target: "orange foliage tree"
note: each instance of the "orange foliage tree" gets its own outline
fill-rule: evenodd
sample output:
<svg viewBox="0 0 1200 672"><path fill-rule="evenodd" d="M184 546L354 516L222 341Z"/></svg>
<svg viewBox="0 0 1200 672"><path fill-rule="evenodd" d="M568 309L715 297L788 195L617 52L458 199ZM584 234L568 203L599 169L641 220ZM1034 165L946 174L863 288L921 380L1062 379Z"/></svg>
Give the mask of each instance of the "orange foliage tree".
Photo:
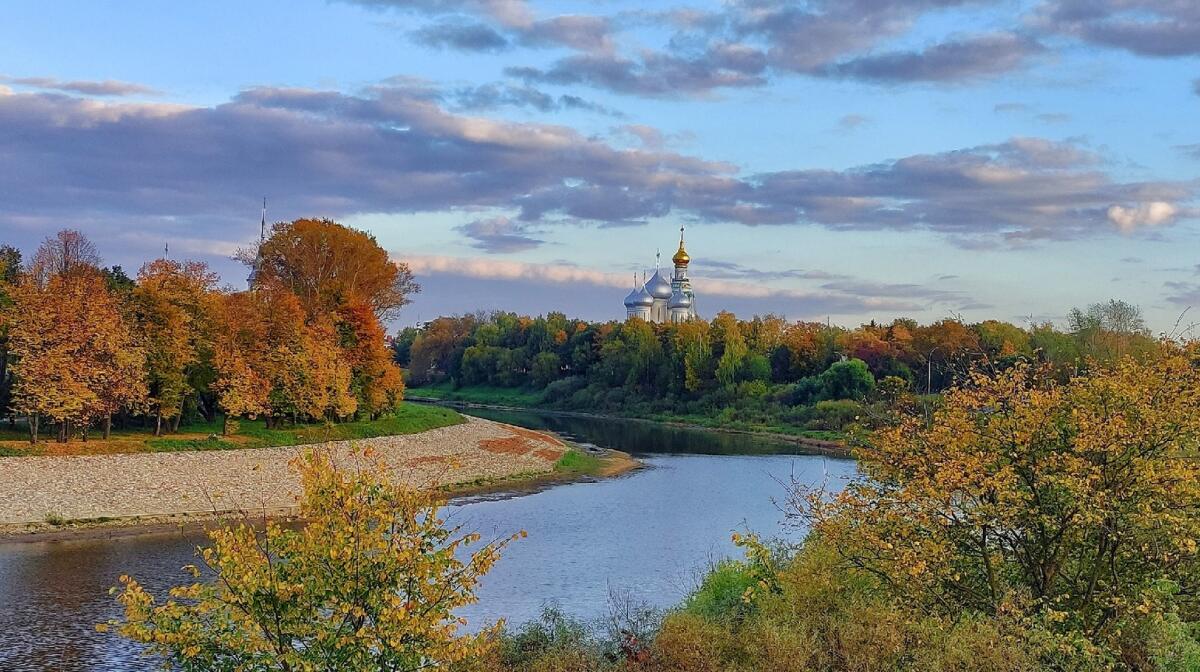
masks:
<svg viewBox="0 0 1200 672"><path fill-rule="evenodd" d="M68 440L71 422L81 429L85 439L88 425L98 419L104 420L106 437L112 414L124 408L135 408L144 398L146 389L144 379L145 354L136 342L116 298L109 290L101 274L94 269L73 271L70 275L52 275L42 284L33 275L13 289L13 323L10 334L12 352L15 357L13 400L14 410L29 417L31 442L37 442L39 418L43 416L59 424L59 441Z"/></svg>
<svg viewBox="0 0 1200 672"><path fill-rule="evenodd" d="M325 219L300 219L289 223L277 223L259 251L261 262L259 281L264 284L279 284L297 296L308 314L332 313L347 305L363 302L381 319L390 319L420 290L406 264L391 261L386 251L368 234Z"/></svg>

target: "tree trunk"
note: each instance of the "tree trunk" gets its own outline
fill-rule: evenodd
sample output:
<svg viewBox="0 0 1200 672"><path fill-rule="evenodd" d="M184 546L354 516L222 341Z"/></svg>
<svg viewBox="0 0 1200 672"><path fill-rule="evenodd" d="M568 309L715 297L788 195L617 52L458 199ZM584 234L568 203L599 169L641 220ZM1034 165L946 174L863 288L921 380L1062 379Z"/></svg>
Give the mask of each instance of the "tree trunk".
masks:
<svg viewBox="0 0 1200 672"><path fill-rule="evenodd" d="M82 438L83 442L87 443L89 436L90 422L85 422L82 429Z"/></svg>
<svg viewBox="0 0 1200 672"><path fill-rule="evenodd" d="M176 433L178 432L181 419L182 415L182 410L181 408L179 414L175 416L172 420L171 427L171 433Z"/></svg>
<svg viewBox="0 0 1200 672"><path fill-rule="evenodd" d="M156 424L154 432L154 436L158 437L162 435L162 418L161 407L156 412Z"/></svg>
<svg viewBox="0 0 1200 672"><path fill-rule="evenodd" d="M37 414L31 414L28 418L30 433L30 439L31 445L36 445L38 438L38 421L39 419Z"/></svg>
<svg viewBox="0 0 1200 672"><path fill-rule="evenodd" d="M61 443L65 443L67 434L67 420L60 420L58 428L58 435L57 440Z"/></svg>
<svg viewBox="0 0 1200 672"><path fill-rule="evenodd" d="M228 414L224 414L222 418L222 436L228 436L228 423L229 419Z"/></svg>
<svg viewBox="0 0 1200 672"><path fill-rule="evenodd" d="M112 415L110 414L105 416L103 428L103 440L109 440L111 435L112 421Z"/></svg>

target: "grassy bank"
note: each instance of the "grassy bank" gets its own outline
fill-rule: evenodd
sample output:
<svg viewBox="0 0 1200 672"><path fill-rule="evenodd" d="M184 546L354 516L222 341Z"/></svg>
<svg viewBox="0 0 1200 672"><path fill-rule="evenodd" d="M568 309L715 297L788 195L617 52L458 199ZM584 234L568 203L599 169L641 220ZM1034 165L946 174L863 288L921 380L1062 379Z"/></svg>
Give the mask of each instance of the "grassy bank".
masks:
<svg viewBox="0 0 1200 672"><path fill-rule="evenodd" d="M543 392L524 389L487 386L475 386L455 388L449 383L444 382L417 388L410 388L410 396L416 398L465 403L513 407L535 410L564 411L579 413L589 413L584 409L570 408L548 402ZM823 441L840 442L846 437L841 431L810 429L780 422L755 422L696 414L633 413L623 411L614 415L670 423L677 423L714 429L777 434Z"/></svg>
<svg viewBox="0 0 1200 672"><path fill-rule="evenodd" d="M159 437L153 436L152 430L140 428L115 429L110 439L104 440L95 435L85 442L77 438L65 443L42 439L37 445L30 445L23 425L0 430L0 456L99 454L142 452L166 452L188 450L219 450L304 445L329 441L364 439L382 436L411 434L465 422L462 416L448 408L404 402L394 413L378 420L323 424L300 424L268 429L264 420L238 420L236 430L225 436L221 435L222 422L219 417L214 423L198 423L182 426L178 432Z"/></svg>

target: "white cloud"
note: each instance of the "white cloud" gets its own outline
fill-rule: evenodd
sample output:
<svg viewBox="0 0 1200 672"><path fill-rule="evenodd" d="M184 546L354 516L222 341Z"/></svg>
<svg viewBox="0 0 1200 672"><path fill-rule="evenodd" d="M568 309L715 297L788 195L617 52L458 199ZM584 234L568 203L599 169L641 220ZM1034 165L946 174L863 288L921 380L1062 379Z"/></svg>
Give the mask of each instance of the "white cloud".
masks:
<svg viewBox="0 0 1200 672"><path fill-rule="evenodd" d="M865 307L885 309L911 309L927 302L960 301L965 298L956 292L935 292L914 284L895 285L869 282L824 284L816 291L771 287L759 282L754 283L704 277L702 271L693 275L692 282L698 295L750 299L785 299L803 301L823 301L836 297L858 301ZM545 264L481 258L465 258L434 255L405 255L402 259L415 274L447 274L482 279L540 282L554 284L580 283L595 286L627 289L631 283L630 274L614 273L564 264Z"/></svg>
<svg viewBox="0 0 1200 672"><path fill-rule="evenodd" d="M1152 227L1172 223L1179 213L1179 209L1174 204L1163 201L1150 201L1152 202L1141 203L1131 209L1118 205L1113 205L1107 209L1107 218L1124 233L1129 233L1139 228L1146 227Z"/></svg>

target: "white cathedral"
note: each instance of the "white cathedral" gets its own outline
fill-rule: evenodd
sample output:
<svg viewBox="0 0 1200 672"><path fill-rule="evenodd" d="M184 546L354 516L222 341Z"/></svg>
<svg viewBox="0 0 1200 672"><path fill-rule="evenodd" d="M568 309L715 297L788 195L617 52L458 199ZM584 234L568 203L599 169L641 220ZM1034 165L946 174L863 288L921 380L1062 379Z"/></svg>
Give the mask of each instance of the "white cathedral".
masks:
<svg viewBox="0 0 1200 672"><path fill-rule="evenodd" d="M636 317L652 323L683 322L696 317L695 298L688 274L690 258L684 247L683 227L681 227L679 247L672 259L674 266L674 272L670 281L664 278L657 262L654 274L648 281L644 277L640 286L635 273L634 280L634 288L624 300L628 318Z"/></svg>

